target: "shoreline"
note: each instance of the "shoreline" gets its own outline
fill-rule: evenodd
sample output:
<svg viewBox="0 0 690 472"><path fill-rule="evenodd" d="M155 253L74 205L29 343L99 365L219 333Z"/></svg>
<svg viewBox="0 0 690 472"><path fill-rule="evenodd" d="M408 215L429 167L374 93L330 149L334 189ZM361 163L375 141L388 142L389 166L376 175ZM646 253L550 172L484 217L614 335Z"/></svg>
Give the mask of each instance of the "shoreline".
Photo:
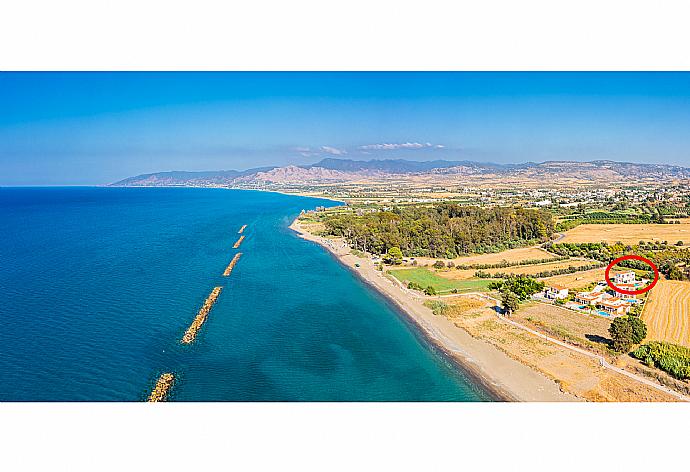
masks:
<svg viewBox="0 0 690 472"><path fill-rule="evenodd" d="M442 353L459 369L495 400L500 401L540 401L544 402L563 401L581 401L577 397L562 391L556 382L527 366L512 358L488 342L475 338L444 317L435 316L429 308L423 305L422 299L415 297L385 277L381 272L376 270L369 259L363 259L351 254L348 246L340 241L330 240L316 236L303 229L296 218L289 227L300 238L313 242L326 249L336 260L358 276L365 283L371 287L398 311L407 321L411 322L418 331L431 345ZM354 263L360 264L360 268L355 268Z"/></svg>

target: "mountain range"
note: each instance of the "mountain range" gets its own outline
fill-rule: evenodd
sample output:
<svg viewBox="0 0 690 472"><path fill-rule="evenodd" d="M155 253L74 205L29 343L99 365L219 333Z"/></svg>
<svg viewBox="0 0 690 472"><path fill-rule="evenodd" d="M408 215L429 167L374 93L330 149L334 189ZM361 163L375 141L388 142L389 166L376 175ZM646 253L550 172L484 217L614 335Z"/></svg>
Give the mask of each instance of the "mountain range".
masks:
<svg viewBox="0 0 690 472"><path fill-rule="evenodd" d="M383 160L374 159L366 161L328 158L310 165L267 166L240 171L232 170L192 172L186 171L174 171L143 174L115 182L111 186L199 186L252 187L288 185L292 186L359 182L364 180L415 179L431 182L435 179L441 182L454 181L480 181L484 179L502 179L551 183L559 181L569 182L576 181L605 184L615 182L624 183L690 180L690 168L663 164L644 164L601 160L588 162L570 161L549 161L540 163L504 164L482 163L470 161L437 161Z"/></svg>

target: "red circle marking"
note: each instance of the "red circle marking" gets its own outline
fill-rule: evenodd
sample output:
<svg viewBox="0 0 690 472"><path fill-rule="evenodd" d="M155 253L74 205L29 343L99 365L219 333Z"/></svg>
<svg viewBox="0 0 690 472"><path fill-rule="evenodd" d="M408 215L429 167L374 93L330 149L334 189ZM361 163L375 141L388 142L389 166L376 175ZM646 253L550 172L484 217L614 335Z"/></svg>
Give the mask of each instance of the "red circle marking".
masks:
<svg viewBox="0 0 690 472"><path fill-rule="evenodd" d="M605 273L605 278L608 285L611 288L616 292L629 295L637 295L645 293L653 288L659 279L659 272L657 267L650 260L638 255L626 255L613 260L607 267ZM615 265L624 260L637 260L645 263L651 267L654 273L654 280L647 287L637 290L624 290L619 288L612 283L609 278L610 271Z"/></svg>

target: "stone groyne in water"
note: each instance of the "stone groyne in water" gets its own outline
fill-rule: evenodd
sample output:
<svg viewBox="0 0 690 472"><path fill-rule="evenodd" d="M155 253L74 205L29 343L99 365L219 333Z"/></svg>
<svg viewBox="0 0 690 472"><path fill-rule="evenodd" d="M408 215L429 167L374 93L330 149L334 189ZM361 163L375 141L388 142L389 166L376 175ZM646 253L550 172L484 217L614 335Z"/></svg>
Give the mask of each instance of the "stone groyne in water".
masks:
<svg viewBox="0 0 690 472"><path fill-rule="evenodd" d="M165 401L174 381L174 375L171 373L163 373L159 378L153 390L148 398L148 402L158 402Z"/></svg>
<svg viewBox="0 0 690 472"><path fill-rule="evenodd" d="M226 277L230 275L234 267L243 253L239 252L233 258L229 264L226 268L222 276L226 276Z"/></svg>
<svg viewBox="0 0 690 472"><path fill-rule="evenodd" d="M195 339L198 332L205 322L211 309L215 303L223 287L215 287L207 298L190 326L185 333L181 341L184 344L191 344Z"/></svg>
<svg viewBox="0 0 690 472"><path fill-rule="evenodd" d="M233 247L234 249L238 248L244 239L245 237L243 234L236 242Z"/></svg>
<svg viewBox="0 0 690 472"><path fill-rule="evenodd" d="M186 344L191 344L196 338L198 332L206 321L213 306L219 297L222 287L217 286L211 292L207 298L191 324L181 339L181 343ZM148 402L161 402L166 400L174 381L174 375L171 373L163 373L159 378L154 388L148 398ZM224 271L223 276L229 276L242 255L242 253L238 251ZM232 248L238 248L246 236L242 234L248 225L244 224L237 233L241 235Z"/></svg>

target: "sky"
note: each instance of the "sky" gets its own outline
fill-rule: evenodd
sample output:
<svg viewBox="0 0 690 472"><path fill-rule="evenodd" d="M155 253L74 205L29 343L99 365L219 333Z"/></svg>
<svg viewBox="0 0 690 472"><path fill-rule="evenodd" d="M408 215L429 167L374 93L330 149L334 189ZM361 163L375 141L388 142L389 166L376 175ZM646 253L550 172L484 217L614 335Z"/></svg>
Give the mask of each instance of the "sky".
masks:
<svg viewBox="0 0 690 472"><path fill-rule="evenodd" d="M0 185L102 185L137 174L171 170L238 170L267 165L310 164L326 157L355 159L466 160L500 163L537 162L552 160L609 160L690 165L690 73L401 73L397 72L299 73L0 73Z"/></svg>

